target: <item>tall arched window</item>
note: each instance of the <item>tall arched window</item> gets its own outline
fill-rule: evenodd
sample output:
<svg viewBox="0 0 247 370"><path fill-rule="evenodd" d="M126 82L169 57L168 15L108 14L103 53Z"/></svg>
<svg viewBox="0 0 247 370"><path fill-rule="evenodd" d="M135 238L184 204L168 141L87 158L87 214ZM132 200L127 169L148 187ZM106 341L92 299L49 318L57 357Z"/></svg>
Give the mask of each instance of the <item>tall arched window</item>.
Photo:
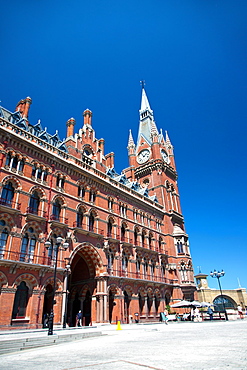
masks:
<svg viewBox="0 0 247 370"><path fill-rule="evenodd" d="M128 257L123 251L122 256L122 270L126 272L128 267Z"/></svg>
<svg viewBox="0 0 247 370"><path fill-rule="evenodd" d="M91 212L89 216L89 231L93 231L94 230L94 226L95 218L93 213Z"/></svg>
<svg viewBox="0 0 247 370"><path fill-rule="evenodd" d="M6 227L4 227L6 224L4 220L0 220L0 259L3 259L8 236L8 231Z"/></svg>
<svg viewBox="0 0 247 370"><path fill-rule="evenodd" d="M83 209L80 207L77 212L76 219L76 224L78 228L82 228L83 224L83 218L84 214L83 213Z"/></svg>
<svg viewBox="0 0 247 370"><path fill-rule="evenodd" d="M134 231L134 245L137 246L138 244L138 232L136 228Z"/></svg>
<svg viewBox="0 0 247 370"><path fill-rule="evenodd" d="M57 220L61 219L60 218L61 210L61 204L59 200L57 198L53 204L52 215L52 219Z"/></svg>
<svg viewBox="0 0 247 370"><path fill-rule="evenodd" d="M183 281L187 281L188 279L186 267L184 262L181 262L181 270L180 268L181 280Z"/></svg>
<svg viewBox="0 0 247 370"><path fill-rule="evenodd" d="M107 229L107 233L108 237L111 237L112 236L113 226L113 220L111 219L108 220Z"/></svg>
<svg viewBox="0 0 247 370"><path fill-rule="evenodd" d="M143 231L141 236L142 238L142 246L145 247L145 232Z"/></svg>
<svg viewBox="0 0 247 370"><path fill-rule="evenodd" d="M40 199L39 195L37 191L34 191L31 196L30 198L29 207L29 212L34 214L38 214L39 207L40 203Z"/></svg>
<svg viewBox="0 0 247 370"><path fill-rule="evenodd" d="M14 304L13 306L12 319L21 318L25 318L26 314L26 309L28 301L28 288L25 281L22 281L18 287L17 288L15 295Z"/></svg>
<svg viewBox="0 0 247 370"><path fill-rule="evenodd" d="M34 229L31 227L30 227L25 234L22 240L21 248L20 261L31 262L33 261L34 252L36 243L36 237L34 233Z"/></svg>
<svg viewBox="0 0 247 370"><path fill-rule="evenodd" d="M3 186L3 188L1 196L1 204L7 205L11 206L14 196L14 190L15 190L13 185L10 180L8 183Z"/></svg>
<svg viewBox="0 0 247 370"><path fill-rule="evenodd" d="M125 241L125 237L126 231L125 225L122 225L121 228L121 240L124 241Z"/></svg>
<svg viewBox="0 0 247 370"><path fill-rule="evenodd" d="M183 254L184 252L183 248L183 244L180 240L178 241L177 242L177 253L179 254Z"/></svg>
<svg viewBox="0 0 247 370"><path fill-rule="evenodd" d="M85 190L83 186L81 185L79 185L78 188L78 197L84 198L85 194Z"/></svg>

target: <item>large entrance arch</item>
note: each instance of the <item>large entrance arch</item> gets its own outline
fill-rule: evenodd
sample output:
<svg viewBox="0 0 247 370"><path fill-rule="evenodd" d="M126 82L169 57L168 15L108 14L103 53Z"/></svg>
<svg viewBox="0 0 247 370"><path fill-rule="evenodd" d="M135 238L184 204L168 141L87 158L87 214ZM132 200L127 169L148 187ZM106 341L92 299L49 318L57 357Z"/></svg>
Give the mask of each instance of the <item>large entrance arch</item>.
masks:
<svg viewBox="0 0 247 370"><path fill-rule="evenodd" d="M97 283L96 277L103 271L103 265L100 256L94 247L89 244L84 244L74 250L71 260L71 272L68 285L69 294L68 298L67 317L67 322L69 326L76 326L76 316L80 309L82 315L82 325L89 326L92 321L92 297L96 295Z"/></svg>

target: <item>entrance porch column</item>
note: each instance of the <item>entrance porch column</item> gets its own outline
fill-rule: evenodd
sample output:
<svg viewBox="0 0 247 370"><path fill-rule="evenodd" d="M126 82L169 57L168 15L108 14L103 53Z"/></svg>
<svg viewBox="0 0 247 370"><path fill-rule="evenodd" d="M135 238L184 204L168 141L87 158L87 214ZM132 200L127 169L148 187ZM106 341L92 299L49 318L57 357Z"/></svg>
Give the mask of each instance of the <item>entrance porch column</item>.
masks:
<svg viewBox="0 0 247 370"><path fill-rule="evenodd" d="M107 284L106 277L98 277L97 280L96 302L96 306L97 314L96 312L97 322L106 322L107 320Z"/></svg>

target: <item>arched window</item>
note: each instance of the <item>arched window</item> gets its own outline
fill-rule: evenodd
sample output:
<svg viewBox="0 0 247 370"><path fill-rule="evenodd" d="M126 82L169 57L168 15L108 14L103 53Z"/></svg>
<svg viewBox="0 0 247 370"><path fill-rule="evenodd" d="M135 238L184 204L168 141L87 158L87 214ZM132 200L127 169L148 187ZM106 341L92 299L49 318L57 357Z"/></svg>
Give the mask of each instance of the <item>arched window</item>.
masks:
<svg viewBox="0 0 247 370"><path fill-rule="evenodd" d="M123 271L127 271L128 265L128 257L123 251L122 256L122 269Z"/></svg>
<svg viewBox="0 0 247 370"><path fill-rule="evenodd" d="M93 231L94 230L94 226L95 218L93 213L91 212L89 216L89 231Z"/></svg>
<svg viewBox="0 0 247 370"><path fill-rule="evenodd" d="M6 224L4 220L0 220L0 259L3 259L4 255L5 248L7 243L8 233L8 231L6 227L4 227Z"/></svg>
<svg viewBox="0 0 247 370"><path fill-rule="evenodd" d="M76 224L78 228L82 228L83 224L83 218L84 214L83 213L83 209L80 207L77 212L76 220Z"/></svg>
<svg viewBox="0 0 247 370"><path fill-rule="evenodd" d="M143 231L141 236L142 238L142 246L145 247L145 232Z"/></svg>
<svg viewBox="0 0 247 370"><path fill-rule="evenodd" d="M83 198L84 198L85 194L85 190L83 186L81 185L79 185L78 188L78 197Z"/></svg>
<svg viewBox="0 0 247 370"><path fill-rule="evenodd" d="M134 231L134 245L137 246L138 244L138 233L136 228Z"/></svg>
<svg viewBox="0 0 247 370"><path fill-rule="evenodd" d="M61 210L61 204L59 200L57 198L53 204L52 215L52 219L57 220L61 219L60 218Z"/></svg>
<svg viewBox="0 0 247 370"><path fill-rule="evenodd" d="M183 247L183 243L181 241L177 241L177 253L179 254L183 254L184 252Z"/></svg>
<svg viewBox="0 0 247 370"><path fill-rule="evenodd" d="M148 273L148 262L146 258L144 256L144 274L147 275Z"/></svg>
<svg viewBox="0 0 247 370"><path fill-rule="evenodd" d="M110 269L110 271L113 267L114 254L113 253L111 249L110 248L107 256L108 262L108 269Z"/></svg>
<svg viewBox="0 0 247 370"><path fill-rule="evenodd" d="M162 237L159 237L158 243L159 245L159 251L163 250L162 249L162 244L163 240Z"/></svg>
<svg viewBox="0 0 247 370"><path fill-rule="evenodd" d="M29 207L29 212L34 214L38 214L39 207L40 203L40 199L39 195L37 191L34 191L31 196L30 198Z"/></svg>
<svg viewBox="0 0 247 370"><path fill-rule="evenodd" d="M89 202L94 203L96 198L96 194L95 191L91 190L90 189L89 198Z"/></svg>
<svg viewBox="0 0 247 370"><path fill-rule="evenodd" d="M125 241L125 237L126 231L125 225L122 225L121 228L121 240L124 241Z"/></svg>
<svg viewBox="0 0 247 370"><path fill-rule="evenodd" d="M155 270L155 262L153 261L151 261L151 272L152 278L154 276Z"/></svg>
<svg viewBox="0 0 247 370"><path fill-rule="evenodd" d="M50 244L51 243L48 250L48 259L49 257L52 261L54 258L54 246L56 245L57 235L55 234L53 234L50 240Z"/></svg>
<svg viewBox="0 0 247 370"><path fill-rule="evenodd" d="M33 261L34 252L36 243L36 237L34 234L34 229L31 227L30 227L25 234L22 240L21 248L20 261L31 262Z"/></svg>
<svg viewBox="0 0 247 370"><path fill-rule="evenodd" d="M107 233L108 237L111 237L112 236L113 226L113 220L111 219L108 220L107 229Z"/></svg>
<svg viewBox="0 0 247 370"><path fill-rule="evenodd" d="M26 309L28 301L28 288L25 281L22 281L18 287L17 286L17 290L15 294L14 304L13 306L12 319L21 318L25 318L26 314Z"/></svg>
<svg viewBox="0 0 247 370"><path fill-rule="evenodd" d="M181 262L181 270L180 268L181 280L183 281L187 281L188 279L186 267L184 262Z"/></svg>
<svg viewBox="0 0 247 370"><path fill-rule="evenodd" d="M150 233L148 237L149 248L151 249L152 247L152 234Z"/></svg>
<svg viewBox="0 0 247 370"><path fill-rule="evenodd" d="M11 206L14 196L14 190L15 190L13 185L10 180L8 183L3 186L3 188L1 196L1 204L7 205Z"/></svg>
<svg viewBox="0 0 247 370"><path fill-rule="evenodd" d="M161 272L163 278L165 275L165 263L162 259L161 264Z"/></svg>
<svg viewBox="0 0 247 370"><path fill-rule="evenodd" d="M218 296L220 297L216 297L213 301L214 307L216 312L217 311L225 311L225 308L232 308L232 309L236 308L236 304L232 301L230 297L224 296Z"/></svg>
<svg viewBox="0 0 247 370"><path fill-rule="evenodd" d="M141 262L140 258L137 258L136 261L136 272L139 273L140 271Z"/></svg>

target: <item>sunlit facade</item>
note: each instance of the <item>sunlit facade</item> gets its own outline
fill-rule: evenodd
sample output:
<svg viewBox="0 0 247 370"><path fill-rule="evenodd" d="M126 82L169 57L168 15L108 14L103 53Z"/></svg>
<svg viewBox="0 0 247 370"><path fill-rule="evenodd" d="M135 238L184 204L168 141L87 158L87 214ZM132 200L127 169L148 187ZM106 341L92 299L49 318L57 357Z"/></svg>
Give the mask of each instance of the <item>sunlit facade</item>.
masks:
<svg viewBox="0 0 247 370"><path fill-rule="evenodd" d="M50 314L52 303L53 280L55 259L53 253L59 236L70 246L66 251L60 250L58 254L54 325L60 325L63 321L70 326L76 325L76 313L81 309L83 325L108 322L114 323L119 320L126 323L136 319L143 322L158 321L160 312L169 304L178 299L194 299L195 287L188 238L184 226L184 219L181 211L173 149L169 136L158 130L144 88L142 92L138 138L136 144L130 131L128 145L129 166L119 174L114 170L114 153L104 154L104 139L97 139L92 124L92 111L84 110L82 124L78 132L74 133L75 119L67 120L67 136L64 141L60 140L58 132L52 135L38 121L35 125L27 120L31 101L29 97L18 103L14 113L0 106L0 306L1 310L0 328L42 327L45 317ZM49 249L44 248L46 241L50 243ZM121 137L118 145L122 145Z"/></svg>

